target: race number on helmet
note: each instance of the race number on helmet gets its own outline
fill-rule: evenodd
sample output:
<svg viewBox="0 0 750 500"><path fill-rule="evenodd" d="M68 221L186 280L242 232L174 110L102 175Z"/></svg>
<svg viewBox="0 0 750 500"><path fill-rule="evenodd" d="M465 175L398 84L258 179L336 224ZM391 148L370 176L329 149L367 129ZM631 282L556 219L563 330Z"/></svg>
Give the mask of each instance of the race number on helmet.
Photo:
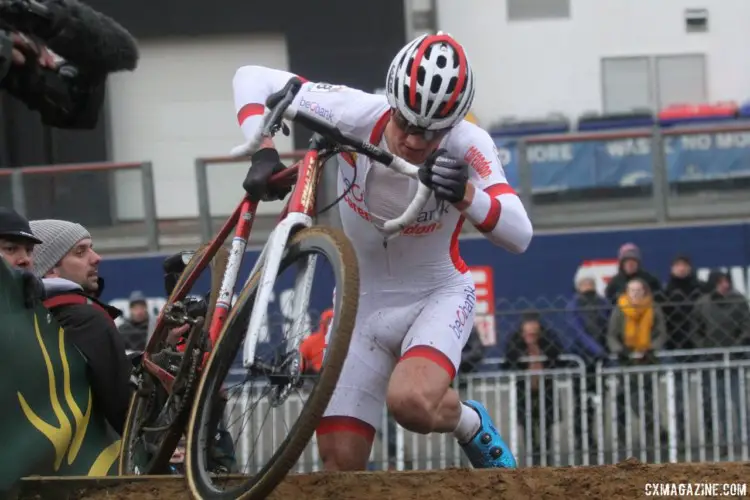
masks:
<svg viewBox="0 0 750 500"><path fill-rule="evenodd" d="M397 110L413 125L431 130L438 130L450 127L460 122L467 114L471 106L475 90L473 73L463 47L448 34L440 32L436 35L423 35L408 43L396 56L392 62L387 75L386 94L390 105Z"/></svg>

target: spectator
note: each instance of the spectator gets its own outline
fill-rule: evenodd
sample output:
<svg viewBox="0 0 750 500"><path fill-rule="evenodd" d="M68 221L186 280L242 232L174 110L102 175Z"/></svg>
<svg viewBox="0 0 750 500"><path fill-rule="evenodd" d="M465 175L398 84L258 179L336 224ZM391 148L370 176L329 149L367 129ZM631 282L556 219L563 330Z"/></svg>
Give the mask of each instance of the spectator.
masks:
<svg viewBox="0 0 750 500"><path fill-rule="evenodd" d="M565 352L581 356L584 360L589 361L606 357L606 351L605 347L609 313L611 306L607 301L597 293L594 279L584 274L578 274L575 281L576 293L566 307L567 320L570 327L569 334L559 340Z"/></svg>
<svg viewBox="0 0 750 500"><path fill-rule="evenodd" d="M652 293L647 283L640 278L634 278L627 283L625 292L617 300L617 305L610 317L607 340L610 352L616 355L627 365L636 365L651 364L657 361L652 351L660 349L666 341L666 329L664 317L659 305L655 303ZM654 388L654 379L649 376L640 377L630 374L628 384L621 383L618 395L618 407L623 409L618 416L619 427L618 436L622 445L626 444L624 440L626 424L625 415L626 408L624 391L629 390L631 406L636 415L644 421L646 433L647 455L653 457L653 452L656 441L654 434L655 419L653 406ZM659 441L662 448L666 445L667 440L665 432L659 432ZM641 412L639 389L641 379L644 405Z"/></svg>
<svg viewBox="0 0 750 500"><path fill-rule="evenodd" d="M13 487L22 476L99 475L114 474L118 465L96 459L105 456L115 459L106 451L119 449L119 438L110 429L98 407L91 405L91 389L84 359L72 344L64 341L65 335L59 324L51 319L41 303L44 292L43 282L29 270L12 268L0 257L1 316L3 323L3 347L10 356L4 362L5 378L0 391L3 404L3 449L0 453L0 461L3 465L0 475L0 498L13 497ZM65 399L55 409L69 408L64 414L50 411L50 397L54 404L58 396ZM57 379L59 394L51 390L50 383Z"/></svg>
<svg viewBox="0 0 750 500"><path fill-rule="evenodd" d="M656 277L642 268L641 253L639 248L634 243L626 243L620 247L618 254L619 266L618 272L607 285L605 292L606 298L614 305L625 291L628 282L634 278L639 278L647 284L651 292L652 296L658 300L661 298L661 285Z"/></svg>
<svg viewBox="0 0 750 500"><path fill-rule="evenodd" d="M537 374L528 376L519 376L516 386L517 404L517 413L520 425L524 428L524 434L531 436L533 450L539 450L540 465L542 453L546 454L546 465L552 465L554 457L554 446L552 426L558 419L553 402L555 386L552 378ZM561 350L554 340L559 335L542 325L539 316L536 312L527 312L522 315L519 327L511 339L506 358L510 369L536 371L556 367ZM542 434L545 435L544 444L547 452L542 451Z"/></svg>
<svg viewBox="0 0 750 500"><path fill-rule="evenodd" d="M148 339L150 319L146 298L141 291L137 290L131 293L129 300L129 316L119 327L119 331L123 338L126 349L130 351L135 351L142 352L145 348Z"/></svg>
<svg viewBox="0 0 750 500"><path fill-rule="evenodd" d="M744 296L733 289L729 276L721 271L715 270L710 273L707 285L711 292L706 294L698 300L695 306L692 325L693 329L692 337L699 348L725 348L750 344L750 309ZM740 423L740 395L739 370L730 368L728 375L724 369L702 370L702 385L704 416L704 429L706 429L708 446L720 437L714 434L714 417L718 417L717 430L719 434L726 434L726 427L723 415L728 419L734 417ZM732 411L728 412L726 396L727 386L730 392ZM725 436L726 440L720 445L723 452L731 441L730 436ZM715 372L716 389L712 391L711 380L711 372ZM740 428L735 425L734 429Z"/></svg>
<svg viewBox="0 0 750 500"><path fill-rule="evenodd" d="M595 404L599 404L596 395L596 361L606 359L608 353L605 348L609 313L612 305L597 292L594 277L587 275L582 269L575 278L576 293L566 307L567 322L570 327L560 342L564 352L581 356L586 364L586 379L582 382L579 377L574 377L573 384L574 394L579 394L584 384L588 403L585 417L588 422L589 435L593 436L593 429L596 429L596 409ZM577 443L583 443L583 423L584 419L581 398L575 397L573 401L575 418L573 425ZM590 437L589 442L590 460L594 462L599 443Z"/></svg>
<svg viewBox="0 0 750 500"><path fill-rule="evenodd" d="M725 347L731 347L739 345L750 345L750 312L747 301L743 295L733 289L729 276L722 271L714 270L709 275L707 287L710 292L702 296L695 304L692 326L691 338L699 348Z"/></svg>
<svg viewBox="0 0 750 500"><path fill-rule="evenodd" d="M695 303L707 290L707 285L698 279L689 257L685 255L677 255L672 262L669 279L665 287L663 308L668 336L665 345L665 349L691 349L695 347L695 343L691 338L693 331L692 324L692 314Z"/></svg>
<svg viewBox="0 0 750 500"><path fill-rule="evenodd" d="M695 344L691 338L692 330L692 315L695 303L706 290L706 284L698 279L689 256L678 254L672 261L670 275L665 288L663 310L666 323L667 339L664 347L669 350L676 349L695 349ZM678 446L682 452L684 445L684 399L683 370L675 370L674 374L675 392L675 407L677 418L677 426ZM681 356L677 358L667 357L665 361L671 363L691 360L689 356Z"/></svg>
<svg viewBox="0 0 750 500"><path fill-rule="evenodd" d="M30 224L33 233L39 236L43 242L34 249L34 274L44 280L47 297L45 305L65 331L66 336L83 354L88 364L94 404L101 410L114 430L121 434L129 405L130 393L129 379L132 365L127 358L123 341L113 321L121 314L119 310L98 300L92 296L98 286L98 265L101 259L94 250L90 233L82 226L72 222L57 220L36 220Z"/></svg>
<svg viewBox="0 0 750 500"><path fill-rule="evenodd" d="M43 242L33 234L28 221L14 210L0 207L0 254L10 266L22 269L30 270L32 266L33 254L34 246Z"/></svg>

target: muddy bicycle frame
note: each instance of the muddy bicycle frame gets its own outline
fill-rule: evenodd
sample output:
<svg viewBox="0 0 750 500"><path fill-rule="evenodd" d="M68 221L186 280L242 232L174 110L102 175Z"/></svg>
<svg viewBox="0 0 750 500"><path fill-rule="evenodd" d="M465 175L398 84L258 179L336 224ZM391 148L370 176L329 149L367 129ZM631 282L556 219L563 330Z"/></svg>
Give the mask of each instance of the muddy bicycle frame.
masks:
<svg viewBox="0 0 750 500"><path fill-rule="evenodd" d="M266 319L267 306L285 249L291 235L298 229L312 226L317 188L324 164L320 160L321 147L313 143L301 161L271 177L269 181L271 185L294 185L292 194L280 216L277 224L248 276L248 281L260 270L260 280L246 332L243 354L243 368L249 369L255 361L255 351L261 329ZM271 139L281 127L282 118L293 121L320 135L331 143L358 153L414 179L418 179L418 167L368 142L353 137L315 116L289 107L300 90L303 83L295 76L279 91L268 98L262 124L252 139L232 151L232 157L246 157L256 151L265 139ZM245 196L211 242L191 274L173 294L176 301L182 300L235 227L235 232L227 265L209 329L210 346L215 345L229 312L238 274L259 203ZM294 287L295 295L292 311L292 333L303 327L303 314L308 308L316 256L309 256L303 271L298 274ZM415 196L402 215L396 219L385 221L382 230L389 238L395 237L407 226L415 221L429 199L432 191L420 181ZM149 353L155 346L156 339L153 334L144 352L142 363L144 369L157 378L168 393L172 392L175 376L152 361ZM161 310L154 331L164 327L166 309ZM287 349L293 350L299 347L299 335L295 339Z"/></svg>

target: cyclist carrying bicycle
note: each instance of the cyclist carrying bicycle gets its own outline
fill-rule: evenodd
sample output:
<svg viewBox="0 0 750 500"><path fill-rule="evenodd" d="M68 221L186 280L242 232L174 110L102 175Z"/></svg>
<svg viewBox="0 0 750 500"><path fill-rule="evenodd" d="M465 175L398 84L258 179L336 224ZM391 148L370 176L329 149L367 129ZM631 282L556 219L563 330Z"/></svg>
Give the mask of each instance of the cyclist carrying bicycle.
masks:
<svg viewBox="0 0 750 500"><path fill-rule="evenodd" d="M525 208L507 180L491 136L465 119L474 99L475 79L464 48L449 35L441 33L417 37L401 49L392 62L386 78L386 96L376 95L339 85L305 82L291 106L322 118L349 134L368 141L420 167L419 179L435 193L415 223L405 228L397 239L386 239L381 231L383 221L399 216L415 195L418 183L360 155L340 154L338 190L346 195L340 210L344 230L354 247L359 261L360 297L354 333L340 379L316 433L325 470L365 470L385 402L399 425L416 433L454 433L474 468L515 467L517 463L481 402L461 400L450 386L460 363L462 350L473 328L476 293L469 269L459 255L458 236L466 219L493 243L513 253L524 253L534 233ZM266 98L283 87L294 74L258 66L244 66L237 71L233 83L238 121L247 138L252 137L262 120ZM285 167L271 141L266 141L252 157L252 165L243 186L251 197L284 198L289 190L277 189L267 194L267 178Z"/></svg>

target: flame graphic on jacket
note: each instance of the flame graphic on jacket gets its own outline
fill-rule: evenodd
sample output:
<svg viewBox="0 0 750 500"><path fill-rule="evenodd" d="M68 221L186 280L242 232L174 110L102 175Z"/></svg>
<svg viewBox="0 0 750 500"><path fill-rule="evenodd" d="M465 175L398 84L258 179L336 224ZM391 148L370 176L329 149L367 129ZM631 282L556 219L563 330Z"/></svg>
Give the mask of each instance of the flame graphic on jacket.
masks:
<svg viewBox="0 0 750 500"><path fill-rule="evenodd" d="M64 342L64 330L60 327L58 346L61 360L63 375L64 397L67 405L74 418L75 424L75 435L73 431L73 425L63 410L57 390L55 373L52 362L40 332L37 315L34 314L34 330L46 365L50 402L57 421L56 425L44 421L31 407L21 392L17 393L18 399L25 416L32 425L50 441L55 451L54 471L58 471L65 457L67 448L67 465L73 464L81 448L91 416L92 406L91 388L88 389L88 399L86 411L83 413L72 395L70 369ZM105 476L119 455L121 441L117 440L102 451L94 461L88 472L89 476Z"/></svg>

